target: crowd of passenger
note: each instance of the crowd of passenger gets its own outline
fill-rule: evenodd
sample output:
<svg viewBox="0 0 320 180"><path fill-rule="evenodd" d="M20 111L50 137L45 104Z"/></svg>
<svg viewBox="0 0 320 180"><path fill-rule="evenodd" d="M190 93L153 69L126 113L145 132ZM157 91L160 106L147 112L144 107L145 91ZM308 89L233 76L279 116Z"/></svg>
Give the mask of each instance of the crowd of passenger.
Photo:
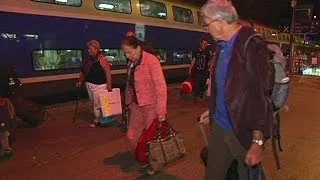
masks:
<svg viewBox="0 0 320 180"><path fill-rule="evenodd" d="M235 171L240 179L249 179L248 169L262 168L261 162L263 155L263 148L264 140L270 136L268 126L272 113L268 108L269 104L266 94L269 90L267 85L270 80L269 75L271 70L268 65L270 60L268 47L264 39L257 37L248 41L256 32L250 27L238 24L238 14L231 2L226 0L209 0L202 8L204 27L216 42L217 47L214 53L208 46L208 40L200 39L199 48L194 54L187 74L195 80L194 98L196 102L204 98L206 93L211 96L208 109L199 117L199 123L210 126L212 130L208 140L208 155L205 179L226 179L228 169L235 159L238 163ZM126 35L121 42L121 47L127 58L127 74L124 105L130 110L127 133L128 144L134 154L143 132L148 130L154 121L163 122L167 120L167 84L160 63L160 57L154 49L147 43L137 39L135 33L130 31ZM101 46L98 40L92 40L87 43L88 56L82 64L79 79L76 85L78 87L85 86L93 106L94 115L90 127L99 127L102 116L99 97L113 89L110 63L106 57L101 54ZM5 92L1 92L0 107L0 125L1 155L12 153L8 140L9 134L8 121L15 116L14 107ZM150 176L156 172L147 164L141 164L141 168ZM276 56L282 58L281 52L277 52ZM245 67L250 67L250 71L246 71ZM245 46L247 51L242 51Z"/></svg>

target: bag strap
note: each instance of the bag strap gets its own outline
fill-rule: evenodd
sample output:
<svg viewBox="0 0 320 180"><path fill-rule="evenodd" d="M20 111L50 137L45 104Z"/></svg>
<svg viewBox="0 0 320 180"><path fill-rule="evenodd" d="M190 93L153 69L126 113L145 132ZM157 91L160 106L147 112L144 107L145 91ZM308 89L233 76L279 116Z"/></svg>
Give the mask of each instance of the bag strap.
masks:
<svg viewBox="0 0 320 180"><path fill-rule="evenodd" d="M202 124L198 124L199 127L204 140L206 147L208 144L208 140L206 134L204 130L204 128Z"/></svg>
<svg viewBox="0 0 320 180"><path fill-rule="evenodd" d="M249 37L246 41L244 45L243 54L244 56L246 53L247 47L251 39L255 37L255 36L263 38L264 37L260 34L257 33L253 34L250 36Z"/></svg>

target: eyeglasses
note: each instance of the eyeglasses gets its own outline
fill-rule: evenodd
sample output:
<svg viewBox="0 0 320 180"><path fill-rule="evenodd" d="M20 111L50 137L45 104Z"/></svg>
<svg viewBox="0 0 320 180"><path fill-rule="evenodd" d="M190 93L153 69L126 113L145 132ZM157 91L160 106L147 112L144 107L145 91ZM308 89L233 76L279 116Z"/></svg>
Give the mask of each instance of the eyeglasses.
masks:
<svg viewBox="0 0 320 180"><path fill-rule="evenodd" d="M206 24L207 23L203 23L202 26L202 27L206 28L210 27L208 26L219 19L214 19L216 20L213 20ZM204 22L204 21L203 20L203 22Z"/></svg>

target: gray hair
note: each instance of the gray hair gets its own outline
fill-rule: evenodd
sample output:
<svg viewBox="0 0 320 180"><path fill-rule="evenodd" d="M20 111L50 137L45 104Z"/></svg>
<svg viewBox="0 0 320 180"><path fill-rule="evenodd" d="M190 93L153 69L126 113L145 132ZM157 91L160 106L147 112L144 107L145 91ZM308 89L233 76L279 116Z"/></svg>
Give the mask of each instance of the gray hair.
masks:
<svg viewBox="0 0 320 180"><path fill-rule="evenodd" d="M226 21L228 23L232 23L238 20L239 19L238 14L235 8L230 1L226 0L208 0L205 5L203 5L201 9L202 15L212 20L216 20L218 19Z"/></svg>

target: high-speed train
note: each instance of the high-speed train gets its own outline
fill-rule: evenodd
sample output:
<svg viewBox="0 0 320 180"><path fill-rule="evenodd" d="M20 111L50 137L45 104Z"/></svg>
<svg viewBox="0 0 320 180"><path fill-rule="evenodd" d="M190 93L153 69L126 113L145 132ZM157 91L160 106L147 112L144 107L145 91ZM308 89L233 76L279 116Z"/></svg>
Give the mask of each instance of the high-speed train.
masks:
<svg viewBox="0 0 320 180"><path fill-rule="evenodd" d="M160 55L163 70L168 82L184 78L192 56L192 52L198 48L200 39L204 38L210 41L210 37L202 26L200 8L195 6L161 0L0 0L0 61L5 61L11 64L16 70L21 78L23 92L26 97L36 97L55 96L75 90L75 84L80 68L81 62L86 58L86 43L93 38L101 43L103 53L112 64L113 86L120 87L124 85L126 73L126 58L120 48L120 42L128 31L135 31L138 37L152 45ZM240 20L239 23L253 25L256 31L260 33L270 42L289 47L290 35L285 33L279 33L277 29L254 23Z"/></svg>

